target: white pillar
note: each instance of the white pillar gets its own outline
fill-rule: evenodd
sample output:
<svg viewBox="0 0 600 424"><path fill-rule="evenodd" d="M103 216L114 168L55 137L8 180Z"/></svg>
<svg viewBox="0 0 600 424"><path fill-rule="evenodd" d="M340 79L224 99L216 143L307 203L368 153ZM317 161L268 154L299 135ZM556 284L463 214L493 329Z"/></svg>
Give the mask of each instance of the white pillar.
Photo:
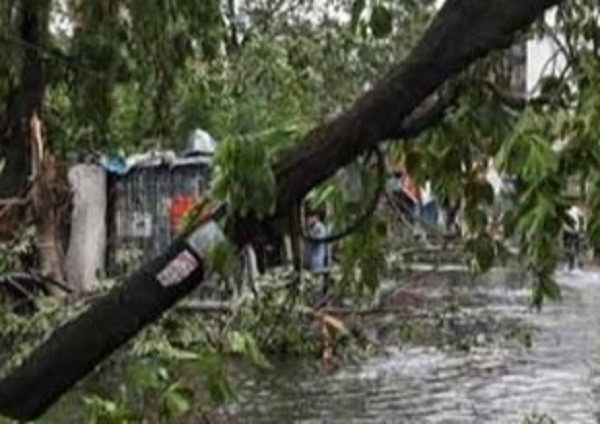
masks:
<svg viewBox="0 0 600 424"><path fill-rule="evenodd" d="M106 207L107 203L106 188L106 173L100 166L88 164L79 164L74 166L68 171L68 178L73 196L72 202L73 208L71 219L71 230L66 262L67 268L67 278L70 286L78 291L87 292L96 289L99 283L99 276L104 267L106 244Z"/></svg>

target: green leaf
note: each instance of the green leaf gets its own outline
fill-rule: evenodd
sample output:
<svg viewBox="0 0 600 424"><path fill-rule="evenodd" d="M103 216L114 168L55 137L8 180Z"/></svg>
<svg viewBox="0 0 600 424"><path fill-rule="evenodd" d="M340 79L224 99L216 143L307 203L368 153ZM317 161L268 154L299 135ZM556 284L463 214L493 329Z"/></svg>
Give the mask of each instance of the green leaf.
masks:
<svg viewBox="0 0 600 424"><path fill-rule="evenodd" d="M272 212L275 206L275 178L270 163L270 155L265 145L264 134L262 140L245 137L227 137L221 142L215 158L216 170L216 175L213 181L212 194L218 199L228 203L243 215L253 212L260 217ZM272 131L266 134L271 135Z"/></svg>
<svg viewBox="0 0 600 424"><path fill-rule="evenodd" d="M129 375L136 386L138 386L146 390L154 389L160 386L160 380L155 369L144 362L137 362L132 365L130 370Z"/></svg>
<svg viewBox="0 0 600 424"><path fill-rule="evenodd" d="M490 269L493 265L496 254L496 251L494 241L490 237L484 236L485 237L480 237L477 243L475 254L478 267L480 271L484 272Z"/></svg>
<svg viewBox="0 0 600 424"><path fill-rule="evenodd" d="M470 207L465 209L465 217L468 228L472 231L478 231L483 230L486 228L488 221L488 216L485 210L475 206L476 207Z"/></svg>
<svg viewBox="0 0 600 424"><path fill-rule="evenodd" d="M373 8L369 24L372 32L375 38L381 38L385 37L391 33L392 29L392 25L393 19L391 14L389 10L385 7L381 5L378 5Z"/></svg>
<svg viewBox="0 0 600 424"><path fill-rule="evenodd" d="M261 366L266 366L267 362L264 356L260 350L254 337L250 333L238 331L233 331L229 337L229 348L233 354L234 353L246 356L254 365Z"/></svg>
<svg viewBox="0 0 600 424"><path fill-rule="evenodd" d="M223 242L214 246L210 251L207 257L207 261L211 270L223 279L225 279L233 275L235 270L235 253L232 245L227 242Z"/></svg>
<svg viewBox="0 0 600 424"><path fill-rule="evenodd" d="M191 403L193 395L191 391L181 387L180 383L173 383L165 392L162 397L163 404L168 412L169 417L174 417L188 412L191 408Z"/></svg>
<svg viewBox="0 0 600 424"><path fill-rule="evenodd" d="M229 339L229 346L232 352L237 353L245 353L245 345L246 341L243 335L239 331L235 331L230 334Z"/></svg>
<svg viewBox="0 0 600 424"><path fill-rule="evenodd" d="M205 379L205 386L211 398L217 405L221 405L225 403L236 399L236 393L224 370L224 357L215 351L206 351L201 353L195 364L199 372Z"/></svg>
<svg viewBox="0 0 600 424"><path fill-rule="evenodd" d="M468 240L465 246L468 251L471 252L475 270L479 272L487 272L493 265L497 255L497 251L496 244L490 236L486 234L480 234L478 237Z"/></svg>
<svg viewBox="0 0 600 424"><path fill-rule="evenodd" d="M556 301L560 300L561 296L560 288L555 280L545 272L540 272L536 277L535 283L533 291L532 303L536 308L540 308L545 298Z"/></svg>
<svg viewBox="0 0 600 424"><path fill-rule="evenodd" d="M231 384L224 374L210 374L207 378L206 382L206 386L212 399L216 404L221 405L236 399L236 393Z"/></svg>

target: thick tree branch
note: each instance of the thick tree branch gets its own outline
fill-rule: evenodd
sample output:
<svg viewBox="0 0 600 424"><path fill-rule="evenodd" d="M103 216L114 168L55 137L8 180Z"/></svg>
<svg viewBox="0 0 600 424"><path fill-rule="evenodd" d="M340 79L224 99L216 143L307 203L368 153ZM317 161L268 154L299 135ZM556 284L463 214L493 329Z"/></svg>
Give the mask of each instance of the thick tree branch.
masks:
<svg viewBox="0 0 600 424"><path fill-rule="evenodd" d="M417 137L427 130L436 126L445 118L450 108L454 106L458 97L457 92L450 95L442 95L431 103L422 105L422 107L415 110L411 115L406 118L401 126L396 133L392 133L390 138L395 139L409 139Z"/></svg>
<svg viewBox="0 0 600 424"><path fill-rule="evenodd" d="M491 50L508 46L514 32L528 25L546 9L561 2L561 0L520 0L498 1L466 0L448 0L416 47L403 63L391 69L374 88L358 99L352 108L337 118L312 132L302 146L276 167L277 191L277 215L285 215L296 201L301 199L310 189L334 174L338 168L349 163L360 153L393 136L404 120L421 102L445 81Z"/></svg>

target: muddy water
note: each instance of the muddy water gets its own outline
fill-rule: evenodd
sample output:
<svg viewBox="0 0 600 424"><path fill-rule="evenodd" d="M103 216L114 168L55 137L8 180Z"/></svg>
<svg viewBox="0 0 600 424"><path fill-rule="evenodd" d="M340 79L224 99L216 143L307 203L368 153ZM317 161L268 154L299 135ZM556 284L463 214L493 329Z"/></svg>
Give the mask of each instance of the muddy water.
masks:
<svg viewBox="0 0 600 424"><path fill-rule="evenodd" d="M483 309L499 318L518 318L537 329L533 334L531 348L526 348L522 344L496 342L464 352L422 347L389 347L385 353L359 366L348 367L331 375L324 375L297 363L281 365L269 374L247 380L243 386L243 400L231 411L237 422L258 423L518 423L531 413L546 414L559 423L600 423L600 272L559 273L558 278L563 291L563 303L546 305L540 314L528 309L529 291L520 285L503 282L481 286L480 303L473 306L479 310Z"/></svg>

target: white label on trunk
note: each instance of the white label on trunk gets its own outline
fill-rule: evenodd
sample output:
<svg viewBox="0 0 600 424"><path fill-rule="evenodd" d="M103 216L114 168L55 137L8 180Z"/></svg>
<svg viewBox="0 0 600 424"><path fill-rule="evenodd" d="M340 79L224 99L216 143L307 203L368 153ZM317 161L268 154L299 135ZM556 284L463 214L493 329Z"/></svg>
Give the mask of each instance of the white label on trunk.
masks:
<svg viewBox="0 0 600 424"><path fill-rule="evenodd" d="M178 284L191 274L199 265L197 259L189 251L183 251L170 262L166 266L156 277L159 282L163 287L167 287Z"/></svg>
<svg viewBox="0 0 600 424"><path fill-rule="evenodd" d="M172 260L163 270L159 272L156 278L163 287L167 287L178 284L191 274L199 265L199 263L195 256L189 251L183 251ZM210 251L218 244L226 240L225 236L215 222L209 221L201 226L189 235L186 241L189 247L201 258L205 258ZM205 263L205 270L209 264Z"/></svg>

